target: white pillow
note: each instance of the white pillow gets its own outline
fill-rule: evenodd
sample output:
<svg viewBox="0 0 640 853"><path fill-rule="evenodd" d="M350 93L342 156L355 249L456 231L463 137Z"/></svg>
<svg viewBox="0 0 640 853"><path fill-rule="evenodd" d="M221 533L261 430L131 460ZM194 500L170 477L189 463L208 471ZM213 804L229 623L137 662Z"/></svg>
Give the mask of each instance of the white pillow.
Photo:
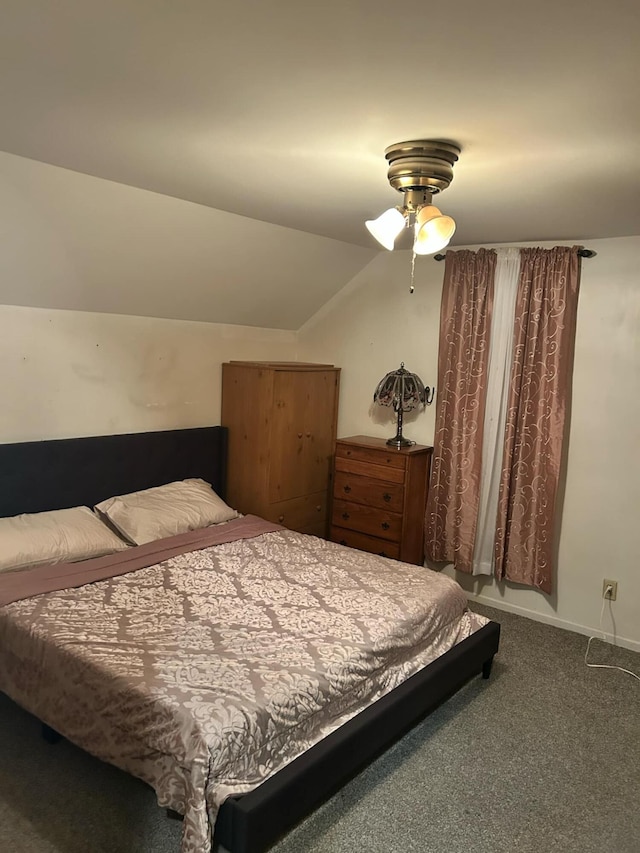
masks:
<svg viewBox="0 0 640 853"><path fill-rule="evenodd" d="M48 563L73 562L118 552L130 546L110 530L87 506L66 509L0 518L0 572L18 570Z"/></svg>
<svg viewBox="0 0 640 853"><path fill-rule="evenodd" d="M124 495L110 498L96 505L94 509L106 517L121 534L134 544L139 545L236 518L239 514L231 508L214 492L209 484L200 479L189 479Z"/></svg>

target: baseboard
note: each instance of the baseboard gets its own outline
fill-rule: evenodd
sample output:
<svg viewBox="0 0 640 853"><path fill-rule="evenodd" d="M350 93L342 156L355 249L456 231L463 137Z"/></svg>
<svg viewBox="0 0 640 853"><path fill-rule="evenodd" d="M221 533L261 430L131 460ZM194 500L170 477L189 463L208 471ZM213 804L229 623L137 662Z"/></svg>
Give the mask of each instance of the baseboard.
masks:
<svg viewBox="0 0 640 853"><path fill-rule="evenodd" d="M487 596L466 591L468 599L490 607L523 616L542 623L548 624L589 637L593 636L604 639L615 646L624 648L640 653L640 641L620 637L611 633L565 620L553 615L542 614L537 611L492 598Z"/></svg>

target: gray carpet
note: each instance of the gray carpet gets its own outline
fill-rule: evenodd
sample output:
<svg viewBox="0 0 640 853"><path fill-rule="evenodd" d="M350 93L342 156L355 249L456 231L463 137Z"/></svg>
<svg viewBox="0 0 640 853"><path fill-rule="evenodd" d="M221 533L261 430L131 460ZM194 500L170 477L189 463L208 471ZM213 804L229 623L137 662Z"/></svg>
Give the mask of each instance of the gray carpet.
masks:
<svg viewBox="0 0 640 853"><path fill-rule="evenodd" d="M502 622L502 643L490 681L475 679L276 845L271 853L535 853L638 853L640 849L640 683L622 672L586 669L583 662L585 637L480 606L473 608ZM0 695L0 853L178 853L181 824L171 820L156 806L153 792L143 784L95 760L64 741L52 747L40 739L38 722ZM640 655L594 641L591 659L640 671Z"/></svg>

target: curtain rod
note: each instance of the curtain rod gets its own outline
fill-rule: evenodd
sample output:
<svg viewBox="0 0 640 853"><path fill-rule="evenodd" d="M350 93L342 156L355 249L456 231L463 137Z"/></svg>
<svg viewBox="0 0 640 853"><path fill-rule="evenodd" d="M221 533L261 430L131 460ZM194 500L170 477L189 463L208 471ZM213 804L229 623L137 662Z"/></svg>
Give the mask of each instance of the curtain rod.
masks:
<svg viewBox="0 0 640 853"><path fill-rule="evenodd" d="M597 253L593 250L588 249L584 248L580 248L577 252L578 256L585 258L591 258L595 257ZM437 261L442 261L446 259L446 255L442 253L433 255L433 258Z"/></svg>

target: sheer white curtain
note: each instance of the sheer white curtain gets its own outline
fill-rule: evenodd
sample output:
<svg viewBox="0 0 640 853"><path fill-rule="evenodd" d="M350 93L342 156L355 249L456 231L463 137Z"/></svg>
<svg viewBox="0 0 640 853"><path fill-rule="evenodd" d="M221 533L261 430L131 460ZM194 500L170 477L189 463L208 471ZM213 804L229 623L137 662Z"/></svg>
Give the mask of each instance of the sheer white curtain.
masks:
<svg viewBox="0 0 640 853"><path fill-rule="evenodd" d="M494 547L499 487L500 483L510 374L513 357L514 320L521 254L518 248L497 249L492 320L491 324L481 472L479 507L473 562L473 574L493 575L494 561Z"/></svg>

